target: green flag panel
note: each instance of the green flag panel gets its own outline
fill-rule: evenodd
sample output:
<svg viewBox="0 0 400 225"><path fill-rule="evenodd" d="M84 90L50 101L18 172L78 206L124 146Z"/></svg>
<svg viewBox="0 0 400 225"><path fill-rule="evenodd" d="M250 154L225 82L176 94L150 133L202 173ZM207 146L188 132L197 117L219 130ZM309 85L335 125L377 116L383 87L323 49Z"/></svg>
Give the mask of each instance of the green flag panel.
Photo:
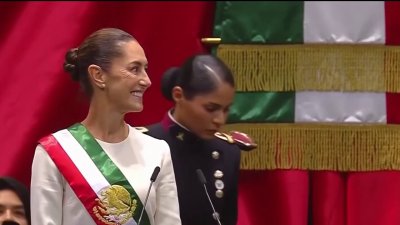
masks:
<svg viewBox="0 0 400 225"><path fill-rule="evenodd" d="M272 123L274 122L279 123L294 123L294 117L295 92L237 92L235 96L234 104L230 107L230 113L228 119L228 123L261 123L265 122Z"/></svg>
<svg viewBox="0 0 400 225"><path fill-rule="evenodd" d="M303 1L266 1L262 2L248 1L219 1L216 6L216 10L214 28L214 37L221 37L221 43L240 44L281 43L303 43L303 17L304 5Z"/></svg>

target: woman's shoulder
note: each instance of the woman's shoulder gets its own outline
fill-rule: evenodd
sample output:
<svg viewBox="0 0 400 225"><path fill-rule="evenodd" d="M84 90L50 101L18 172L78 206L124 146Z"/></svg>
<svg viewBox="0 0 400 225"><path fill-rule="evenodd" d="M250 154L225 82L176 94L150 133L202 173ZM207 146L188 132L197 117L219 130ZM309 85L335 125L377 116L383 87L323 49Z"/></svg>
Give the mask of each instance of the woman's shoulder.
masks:
<svg viewBox="0 0 400 225"><path fill-rule="evenodd" d="M131 127L142 133L145 133L149 131L146 127L141 126L137 126L135 127Z"/></svg>
<svg viewBox="0 0 400 225"><path fill-rule="evenodd" d="M145 127L138 127L130 126L131 130L134 134L134 136L142 141L146 142L146 144L164 145L167 145L165 141L161 139L159 139L149 135L148 133L148 129Z"/></svg>
<svg viewBox="0 0 400 225"><path fill-rule="evenodd" d="M225 144L234 146L239 149L245 151L251 151L257 148L257 145L250 136L245 133L237 131L229 131L229 133L219 132L217 132L213 135L217 138L216 139Z"/></svg>

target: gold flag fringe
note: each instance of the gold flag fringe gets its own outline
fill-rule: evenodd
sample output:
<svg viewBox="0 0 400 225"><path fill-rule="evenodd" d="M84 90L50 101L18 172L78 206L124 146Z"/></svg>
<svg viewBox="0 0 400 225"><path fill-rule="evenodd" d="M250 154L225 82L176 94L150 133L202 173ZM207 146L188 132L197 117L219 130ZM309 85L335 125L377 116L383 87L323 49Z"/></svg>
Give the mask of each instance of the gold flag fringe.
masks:
<svg viewBox="0 0 400 225"><path fill-rule="evenodd" d="M242 152L241 169L248 170L296 169L311 170L356 171L400 170L400 125L352 124L321 124L313 123L273 124L269 123L261 124L227 124L224 129L225 131L235 130L247 133L259 145L255 150L248 152Z"/></svg>
<svg viewBox="0 0 400 225"><path fill-rule="evenodd" d="M234 73L238 91L305 91L309 90L320 91L357 91L380 92L400 92L400 46L392 46L364 44L307 44L285 45L236 45L220 44L217 49L217 55L228 64Z"/></svg>

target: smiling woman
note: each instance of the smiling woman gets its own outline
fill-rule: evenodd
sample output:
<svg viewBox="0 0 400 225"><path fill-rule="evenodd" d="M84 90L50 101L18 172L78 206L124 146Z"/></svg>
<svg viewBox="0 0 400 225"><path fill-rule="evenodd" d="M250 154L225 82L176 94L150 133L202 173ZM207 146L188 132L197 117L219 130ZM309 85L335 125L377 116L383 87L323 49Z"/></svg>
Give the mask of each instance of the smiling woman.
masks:
<svg viewBox="0 0 400 225"><path fill-rule="evenodd" d="M40 139L35 152L32 168L31 188L32 218L32 225L103 224L124 224L135 225L141 217L141 224L154 225L181 225L176 186L169 148L165 141L155 139L132 127L123 120L126 113L143 111L142 95L151 84L146 71L148 62L143 48L130 34L115 28L106 28L97 31L91 35L77 48L67 51L64 67L81 86L90 99L89 112L84 120L71 126ZM161 167L160 172L148 199L143 216L141 213L152 173L155 167Z"/></svg>

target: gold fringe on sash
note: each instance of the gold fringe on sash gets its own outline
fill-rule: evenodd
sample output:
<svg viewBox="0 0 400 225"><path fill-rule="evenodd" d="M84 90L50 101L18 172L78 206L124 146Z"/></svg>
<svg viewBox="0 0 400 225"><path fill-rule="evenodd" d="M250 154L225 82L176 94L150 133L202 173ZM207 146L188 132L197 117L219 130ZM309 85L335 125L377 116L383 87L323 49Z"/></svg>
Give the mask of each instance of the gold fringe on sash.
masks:
<svg viewBox="0 0 400 225"><path fill-rule="evenodd" d="M238 91L305 91L309 90L318 91L355 91L378 92L400 92L400 46L392 46L365 44L315 44L281 45L236 45L220 44L217 48L217 55L228 64L234 73Z"/></svg>
<svg viewBox="0 0 400 225"><path fill-rule="evenodd" d="M252 124L227 124L223 130L236 130L244 132L250 135L258 145L258 148L249 152L242 152L241 169L248 170L296 169L311 170L354 171L399 170L400 170L400 125L376 124L336 124L304 123L282 124L278 123Z"/></svg>

